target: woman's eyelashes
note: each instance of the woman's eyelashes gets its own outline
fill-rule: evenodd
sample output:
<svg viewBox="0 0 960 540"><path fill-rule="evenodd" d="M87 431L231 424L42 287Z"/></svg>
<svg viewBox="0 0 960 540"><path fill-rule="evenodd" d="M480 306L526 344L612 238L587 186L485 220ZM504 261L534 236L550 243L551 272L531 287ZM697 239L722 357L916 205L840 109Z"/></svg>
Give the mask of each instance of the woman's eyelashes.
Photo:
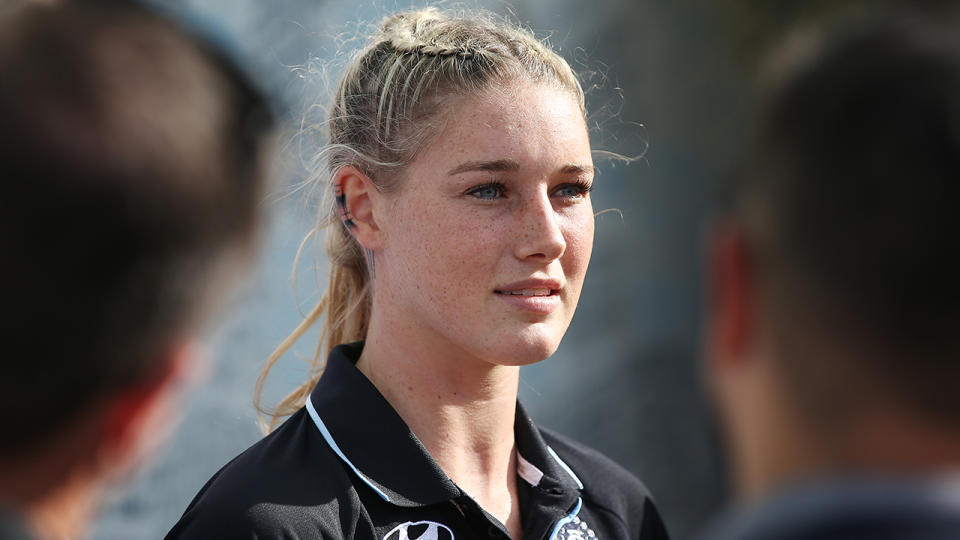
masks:
<svg viewBox="0 0 960 540"><path fill-rule="evenodd" d="M567 200L574 200L586 197L592 191L593 187L592 183L585 180L575 180L577 181L563 183L553 188L551 192L551 196ZM464 194L480 200L489 201L500 199L509 195L507 187L503 182L496 181L484 183L470 188Z"/></svg>
<svg viewBox="0 0 960 540"><path fill-rule="evenodd" d="M475 198L483 200L493 200L504 197L506 190L506 186L501 182L490 182L475 186L467 190L466 194Z"/></svg>
<svg viewBox="0 0 960 540"><path fill-rule="evenodd" d="M553 190L555 194L563 198L572 199L582 198L588 195L593 189L592 183L581 179L574 182L562 184Z"/></svg>

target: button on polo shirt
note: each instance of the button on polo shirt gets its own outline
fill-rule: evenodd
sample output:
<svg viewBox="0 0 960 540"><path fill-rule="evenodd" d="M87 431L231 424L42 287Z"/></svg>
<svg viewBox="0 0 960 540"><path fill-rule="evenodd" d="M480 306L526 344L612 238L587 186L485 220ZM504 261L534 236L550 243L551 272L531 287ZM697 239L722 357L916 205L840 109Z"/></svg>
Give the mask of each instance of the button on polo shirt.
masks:
<svg viewBox="0 0 960 540"><path fill-rule="evenodd" d="M197 539L349 538L387 540L509 538L507 530L448 477L373 384L354 366L364 344L358 343L335 347L323 374L304 407L273 432L221 469L202 489L166 538ZM629 473L596 452L536 426L518 403L516 412L515 437L518 456L518 493L525 539L667 538L662 523L645 487Z"/></svg>

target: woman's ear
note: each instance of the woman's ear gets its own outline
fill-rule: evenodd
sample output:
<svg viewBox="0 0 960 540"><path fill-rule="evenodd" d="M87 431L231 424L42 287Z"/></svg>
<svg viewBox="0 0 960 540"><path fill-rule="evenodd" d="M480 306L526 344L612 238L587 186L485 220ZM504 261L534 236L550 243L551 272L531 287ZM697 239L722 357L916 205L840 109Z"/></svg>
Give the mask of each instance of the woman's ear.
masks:
<svg viewBox="0 0 960 540"><path fill-rule="evenodd" d="M342 222L363 247L370 250L375 250L381 247L383 234L376 221L374 209L374 201L379 195L375 185L367 175L355 167L351 166L346 166L339 169L332 179L336 201Z"/></svg>

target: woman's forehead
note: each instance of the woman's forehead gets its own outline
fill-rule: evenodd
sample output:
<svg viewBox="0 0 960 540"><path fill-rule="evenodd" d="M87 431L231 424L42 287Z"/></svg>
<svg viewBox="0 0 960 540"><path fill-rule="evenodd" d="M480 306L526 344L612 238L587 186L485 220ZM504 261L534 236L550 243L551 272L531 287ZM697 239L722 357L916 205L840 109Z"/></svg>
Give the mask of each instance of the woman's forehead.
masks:
<svg viewBox="0 0 960 540"><path fill-rule="evenodd" d="M586 124L576 99L567 91L548 84L526 82L496 89L472 96L460 96L446 105L437 135L430 146L436 147L442 155L490 152L508 155L540 145L555 145L554 151L562 153L579 152L589 153L589 141Z"/></svg>

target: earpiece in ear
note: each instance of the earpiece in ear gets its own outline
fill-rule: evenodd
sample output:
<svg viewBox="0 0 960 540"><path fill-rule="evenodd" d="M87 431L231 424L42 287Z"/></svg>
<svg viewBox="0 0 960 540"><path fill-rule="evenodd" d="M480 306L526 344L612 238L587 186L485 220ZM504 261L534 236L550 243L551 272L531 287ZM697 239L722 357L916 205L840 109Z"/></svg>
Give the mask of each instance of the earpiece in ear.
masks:
<svg viewBox="0 0 960 540"><path fill-rule="evenodd" d="M335 199L340 212L340 216L343 223L349 230L353 230L356 226L346 202L346 196L343 191L342 186L340 183L334 185Z"/></svg>

